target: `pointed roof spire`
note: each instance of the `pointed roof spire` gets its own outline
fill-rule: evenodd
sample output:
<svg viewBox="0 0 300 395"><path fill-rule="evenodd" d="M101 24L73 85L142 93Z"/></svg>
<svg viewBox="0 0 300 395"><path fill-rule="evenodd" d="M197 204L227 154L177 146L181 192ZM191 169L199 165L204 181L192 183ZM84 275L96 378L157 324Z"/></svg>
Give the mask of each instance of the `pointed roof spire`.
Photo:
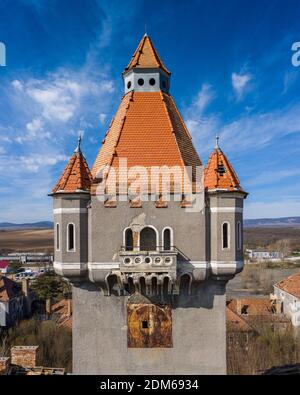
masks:
<svg viewBox="0 0 300 395"><path fill-rule="evenodd" d="M244 192L241 186L238 178L233 168L225 155L222 151L219 146L219 136L217 135L214 149L210 156L210 157L204 171L204 182L206 190L215 190L215 189L231 191L239 191Z"/></svg>
<svg viewBox="0 0 300 395"><path fill-rule="evenodd" d="M89 192L92 182L92 176L85 158L81 151L81 143L82 137L80 134L78 138L78 143L76 148L68 163L54 188L53 187L52 193L57 193L61 192L66 193L83 192Z"/></svg>
<svg viewBox="0 0 300 395"><path fill-rule="evenodd" d="M150 38L146 32L145 33L139 44L130 61L128 65L123 72L126 72L134 68L160 68L166 72L167 74L171 74L162 61L157 52Z"/></svg>
<svg viewBox="0 0 300 395"><path fill-rule="evenodd" d="M76 148L74 152L77 153L81 153L81 146L80 148L81 144L82 136L83 135L79 134L78 139L78 143Z"/></svg>
<svg viewBox="0 0 300 395"><path fill-rule="evenodd" d="M219 137L220 136L216 135L215 140L215 148L216 150L220 149L219 144Z"/></svg>

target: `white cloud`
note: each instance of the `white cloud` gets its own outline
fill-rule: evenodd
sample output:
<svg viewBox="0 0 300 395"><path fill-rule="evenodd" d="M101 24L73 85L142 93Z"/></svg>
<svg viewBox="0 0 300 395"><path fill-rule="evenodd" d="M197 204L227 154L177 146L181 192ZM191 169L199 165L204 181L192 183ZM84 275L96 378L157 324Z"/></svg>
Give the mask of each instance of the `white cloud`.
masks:
<svg viewBox="0 0 300 395"><path fill-rule="evenodd" d="M13 80L11 84L12 84L13 87L17 90L22 91L23 89L23 83L22 85L21 81L17 80Z"/></svg>
<svg viewBox="0 0 300 395"><path fill-rule="evenodd" d="M238 99L241 99L243 96L246 90L247 86L251 79L252 78L250 74L238 74L234 72L233 72L231 76L231 80L233 88Z"/></svg>
<svg viewBox="0 0 300 395"><path fill-rule="evenodd" d="M202 114L206 108L211 102L215 97L215 94L210 84L204 83L201 88L196 97L193 103L194 109L195 110Z"/></svg>
<svg viewBox="0 0 300 395"><path fill-rule="evenodd" d="M102 126L103 125L104 125L106 121L107 117L107 114L103 113L101 113L100 115L99 113L99 118Z"/></svg>
<svg viewBox="0 0 300 395"><path fill-rule="evenodd" d="M219 119L219 126L221 143L228 152L232 152L236 151L241 152L262 148L268 146L280 137L290 134L300 132L300 104L297 104L291 107L258 114L244 115L230 123L222 125Z"/></svg>

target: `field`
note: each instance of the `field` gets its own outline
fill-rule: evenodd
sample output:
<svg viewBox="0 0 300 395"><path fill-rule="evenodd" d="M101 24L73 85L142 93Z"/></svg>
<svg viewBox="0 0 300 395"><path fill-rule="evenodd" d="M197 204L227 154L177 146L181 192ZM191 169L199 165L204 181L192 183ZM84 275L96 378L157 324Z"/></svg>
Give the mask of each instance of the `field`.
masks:
<svg viewBox="0 0 300 395"><path fill-rule="evenodd" d="M0 253L17 252L46 252L53 253L53 229L28 229L24 230L12 230L8 231L0 230Z"/></svg>
<svg viewBox="0 0 300 395"><path fill-rule="evenodd" d="M300 250L300 227L291 228L293 227L254 227L252 228L244 228L244 244L246 248L252 248L263 247L265 248L271 245L274 245L281 240L289 240L290 248L293 250Z"/></svg>

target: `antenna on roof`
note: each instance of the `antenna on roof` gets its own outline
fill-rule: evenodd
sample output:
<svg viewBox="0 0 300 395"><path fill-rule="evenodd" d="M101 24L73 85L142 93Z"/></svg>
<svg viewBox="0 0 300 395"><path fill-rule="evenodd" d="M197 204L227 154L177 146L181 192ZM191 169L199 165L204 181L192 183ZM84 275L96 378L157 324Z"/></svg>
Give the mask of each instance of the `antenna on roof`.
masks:
<svg viewBox="0 0 300 395"><path fill-rule="evenodd" d="M81 144L82 136L80 133L78 137L78 142L77 146L75 150L76 153L80 153L81 151L81 147L80 149Z"/></svg>
<svg viewBox="0 0 300 395"><path fill-rule="evenodd" d="M216 135L215 140L215 149L219 149L219 137L220 136Z"/></svg>

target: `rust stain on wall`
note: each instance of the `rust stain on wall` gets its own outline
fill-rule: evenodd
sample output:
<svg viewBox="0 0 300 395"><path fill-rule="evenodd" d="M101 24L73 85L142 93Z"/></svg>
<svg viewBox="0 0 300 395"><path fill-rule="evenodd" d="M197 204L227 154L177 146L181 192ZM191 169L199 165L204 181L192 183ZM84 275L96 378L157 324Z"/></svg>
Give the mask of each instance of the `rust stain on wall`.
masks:
<svg viewBox="0 0 300 395"><path fill-rule="evenodd" d="M169 348L173 347L172 340L172 310L170 305L161 305L138 303L139 304L131 303L127 303L127 310L128 340L128 348L155 348L159 347L164 348Z"/></svg>

